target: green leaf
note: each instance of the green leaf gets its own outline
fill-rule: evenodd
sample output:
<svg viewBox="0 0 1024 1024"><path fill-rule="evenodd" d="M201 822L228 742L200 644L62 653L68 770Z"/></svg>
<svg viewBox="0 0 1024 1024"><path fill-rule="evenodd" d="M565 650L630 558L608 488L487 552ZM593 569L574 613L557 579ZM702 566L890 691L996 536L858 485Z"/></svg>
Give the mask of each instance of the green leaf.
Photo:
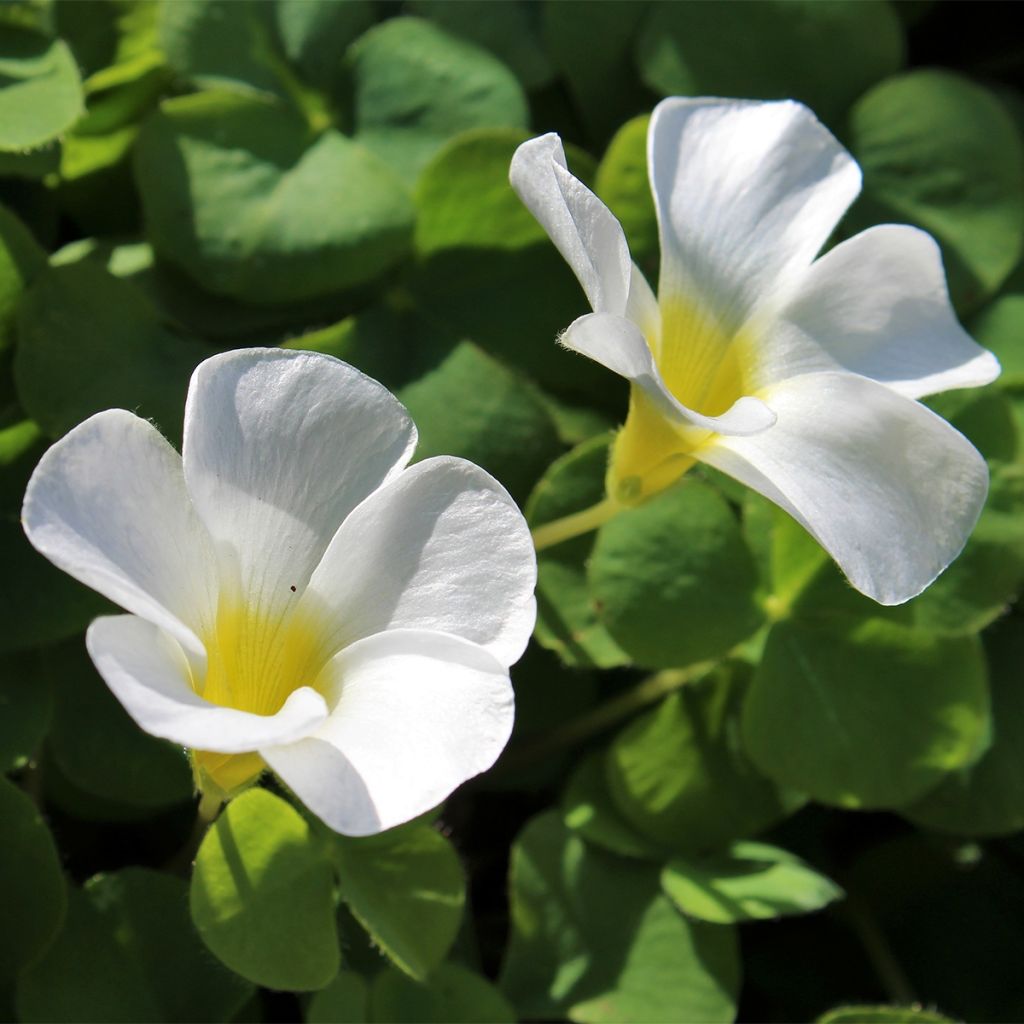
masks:
<svg viewBox="0 0 1024 1024"><path fill-rule="evenodd" d="M837 1007L818 1018L816 1024L952 1024L952 1019L932 1010L917 1006L868 1006L853 1005Z"/></svg>
<svg viewBox="0 0 1024 1024"><path fill-rule="evenodd" d="M355 136L408 184L414 184L420 171L447 139L472 128L527 127L528 115L527 101L513 73L502 63L475 44L455 36L428 21L412 17L394 17L372 28L349 48L347 56L353 80Z"/></svg>
<svg viewBox="0 0 1024 1024"><path fill-rule="evenodd" d="M623 122L651 105L649 95L642 87L632 59L632 44L644 16L653 4L636 0L608 0L582 8L571 0L549 0L542 7L542 28L544 41L551 59L564 78L574 106L591 136L600 143L612 135Z"/></svg>
<svg viewBox="0 0 1024 1024"><path fill-rule="evenodd" d="M542 645L554 651L570 666L591 666L607 668L627 663L629 659L599 621L588 590L585 564L594 545L594 535L585 535L541 551L538 557L538 619L535 636ZM553 463L536 486L526 506L526 515L531 528L595 505L605 495L604 481L611 436L605 434L583 443Z"/></svg>
<svg viewBox="0 0 1024 1024"><path fill-rule="evenodd" d="M81 79L72 53L62 40L49 38L28 28L0 23L0 151L24 151L38 148L69 129L84 111Z"/></svg>
<svg viewBox="0 0 1024 1024"><path fill-rule="evenodd" d="M265 987L303 991L324 988L338 972L340 955L334 912L332 867L326 852L311 833L309 825L286 802L261 789L251 789L230 802L205 837L197 855L192 879L190 901L193 921L207 947L227 966L248 980Z"/></svg>
<svg viewBox="0 0 1024 1024"><path fill-rule="evenodd" d="M190 767L182 748L147 735L135 724L94 669L81 639L77 639L42 653L41 658L48 681L52 681L55 697L53 721L48 743L50 752L65 776L80 789L106 800L146 808L160 808L189 801L194 793Z"/></svg>
<svg viewBox="0 0 1024 1024"><path fill-rule="evenodd" d="M617 735L606 755L606 770L610 793L621 814L644 836L673 850L688 853L712 850L738 838L749 836L782 819L802 802L796 795L782 792L756 771L739 743L739 710L747 689L746 670L738 663L726 666L668 696L657 708L638 717Z"/></svg>
<svg viewBox="0 0 1024 1024"><path fill-rule="evenodd" d="M611 798L606 778L604 752L594 752L583 759L570 778L562 800L562 817L565 825L586 840L611 852L624 856L650 860L662 860L665 853L664 848L640 835L623 816Z"/></svg>
<svg viewBox="0 0 1024 1024"><path fill-rule="evenodd" d="M930 231L941 242L953 300L961 310L973 309L998 288L1020 258L1024 236L1024 150L1018 130L1000 102L984 88L948 71L919 70L885 81L866 94L851 111L848 130L850 146L864 172L864 194L846 223L849 231L877 222L908 221Z"/></svg>
<svg viewBox="0 0 1024 1024"><path fill-rule="evenodd" d="M29 654L11 655L0 655L0 772L7 772L23 766L33 756L49 727L53 709L53 694L49 679L39 671L39 658L34 652Z"/></svg>
<svg viewBox="0 0 1024 1024"><path fill-rule="evenodd" d="M617 409L627 396L624 383L598 364L555 347L555 336L585 310L585 299L571 270L512 190L508 180L509 164L518 145L528 136L512 128L466 132L443 147L421 173L416 192L417 215L416 244L421 257L409 281L410 296L424 318L444 326L457 337L470 338L509 365L524 369L540 386L590 407L596 404ZM592 170L591 159L569 146L568 155L575 173L587 178Z"/></svg>
<svg viewBox="0 0 1024 1024"><path fill-rule="evenodd" d="M989 704L985 664L975 638L948 638L877 618L807 622L782 622L773 627L744 706L742 723L746 748L759 769L779 783L801 789L822 803L851 808L896 808L919 798L947 772L977 760L988 740Z"/></svg>
<svg viewBox="0 0 1024 1024"><path fill-rule="evenodd" d="M1002 371L996 382L996 387L1019 390L1024 388L1024 293L1015 291L996 298L970 321L970 332L980 345L992 351L999 359Z"/></svg>
<svg viewBox="0 0 1024 1024"><path fill-rule="evenodd" d="M387 956L401 969L416 979L424 978L445 959L458 931L464 910L466 880L459 859L448 840L428 824L417 823L365 838L335 837L333 849L342 899Z"/></svg>
<svg viewBox="0 0 1024 1024"><path fill-rule="evenodd" d="M461 456L485 468L500 480L515 497L522 499L562 447L552 419L536 388L524 377L505 368L471 342L462 342L436 367L399 391L398 396L408 409L420 433L416 460L443 454Z"/></svg>
<svg viewBox="0 0 1024 1024"><path fill-rule="evenodd" d="M38 959L57 933L65 916L66 900L65 885L55 844L36 807L27 796L5 779L0 778L0 819L3 823L3 841L0 845L0 901L3 907L4 926L0 933L0 984L12 980L19 971Z"/></svg>
<svg viewBox="0 0 1024 1024"><path fill-rule="evenodd" d="M527 132L509 129L482 129L462 134L445 145L426 166L418 179L415 194L417 213L415 239L417 252L423 256L446 249L465 247L513 250L546 241L547 235L508 184L508 168L516 148L530 137Z"/></svg>
<svg viewBox="0 0 1024 1024"><path fill-rule="evenodd" d="M281 82L274 70L274 62L281 59L277 53L273 22L276 4L246 0L175 0L159 5L158 35L160 47L175 70L196 83L207 88L240 87L283 94Z"/></svg>
<svg viewBox="0 0 1024 1024"><path fill-rule="evenodd" d="M648 173L646 150L650 115L644 114L629 120L614 135L598 166L595 179L595 191L621 223L627 238L631 255L652 281L656 280L660 257L657 218Z"/></svg>
<svg viewBox="0 0 1024 1024"><path fill-rule="evenodd" d="M980 631L1002 614L1024 585L1024 466L1000 466L994 464L991 469L989 494L981 516L964 550L950 567L920 596L909 605L915 623L932 631L953 635L962 635Z"/></svg>
<svg viewBox="0 0 1024 1024"><path fill-rule="evenodd" d="M629 1022L732 1021L740 976L734 929L687 921L658 890L658 867L621 859L590 847L566 830L554 813L547 813L530 821L513 846L510 873L512 933L499 985L524 1018L560 1019L565 1016L582 1024L625 1024Z"/></svg>
<svg viewBox="0 0 1024 1024"><path fill-rule="evenodd" d="M330 129L316 136L298 115L276 103L240 94L209 92L169 100L144 124L135 149L135 170L150 238L156 252L211 292L257 304L297 302L323 296L370 281L403 259L409 247L414 212L405 189L389 168L359 144Z"/></svg>
<svg viewBox="0 0 1024 1024"><path fill-rule="evenodd" d="M252 993L252 987L214 962L202 947L189 919L186 882L177 878L140 867L92 878L83 892L73 892L66 928L40 964L31 970L19 987L19 1007L26 1021L93 1020L207 1021L228 1019Z"/></svg>
<svg viewBox="0 0 1024 1024"><path fill-rule="evenodd" d="M985 635L992 703L993 743L976 763L949 774L919 802L902 810L903 814L919 825L959 835L983 836L1012 834L1024 827L1024 696L1020 683L1020 670L1024 660L1024 635L1019 618L1011 616Z"/></svg>
<svg viewBox="0 0 1024 1024"><path fill-rule="evenodd" d="M555 72L542 43L539 31L539 5L519 0L462 0L458 4L445 0L411 0L404 8L411 13L434 22L453 34L468 39L494 54L514 72L525 89L532 90L549 85L555 77Z"/></svg>
<svg viewBox="0 0 1024 1024"><path fill-rule="evenodd" d="M9 346L14 339L15 316L19 302L28 284L45 265L46 254L19 219L0 204L0 351Z"/></svg>
<svg viewBox="0 0 1024 1024"><path fill-rule="evenodd" d="M0 562L3 566L4 584L0 589L0 652L19 651L58 641L82 632L91 620L111 607L105 599L56 568L30 545L19 522L12 518L0 518Z"/></svg>
<svg viewBox="0 0 1024 1024"><path fill-rule="evenodd" d="M342 969L326 987L314 993L307 1008L305 1019L308 1024L363 1024L371 1019L369 1012L369 988L363 977L353 971Z"/></svg>
<svg viewBox="0 0 1024 1024"><path fill-rule="evenodd" d="M139 289L84 260L78 264L48 268L38 276L24 298L19 316L19 341L14 364L15 380L23 409L52 437L58 437L91 414L112 407L127 408L153 420L172 440L181 436L184 398L193 366L211 353L206 347L168 328Z"/></svg>
<svg viewBox="0 0 1024 1024"><path fill-rule="evenodd" d="M513 1009L497 989L483 977L457 964L441 964L426 981L418 983L395 971L386 970L377 974L372 983L370 1020L402 1024L476 1024L482 1020L496 1024L512 1024L516 1019Z"/></svg>
<svg viewBox="0 0 1024 1024"><path fill-rule="evenodd" d="M876 0L763 0L716 5L685 0L671 4L655 4L637 42L637 61L646 84L663 96L685 95L772 99L792 98L806 102L825 122L836 122L855 99L876 82L898 71L903 62L903 35L898 17L888 3Z"/></svg>
<svg viewBox="0 0 1024 1024"><path fill-rule="evenodd" d="M684 913L697 919L721 924L809 913L843 897L843 891L827 878L815 871L799 858L774 846L752 842L736 842L724 854L699 861L675 857L662 870L661 881L665 892Z"/></svg>
<svg viewBox="0 0 1024 1024"><path fill-rule="evenodd" d="M590 592L602 622L619 645L640 665L657 668L689 665L722 655L756 630L763 620L753 597L758 581L756 567L730 506L714 490L694 479L687 479L635 508L624 509L599 529L589 564L588 577Z"/></svg>

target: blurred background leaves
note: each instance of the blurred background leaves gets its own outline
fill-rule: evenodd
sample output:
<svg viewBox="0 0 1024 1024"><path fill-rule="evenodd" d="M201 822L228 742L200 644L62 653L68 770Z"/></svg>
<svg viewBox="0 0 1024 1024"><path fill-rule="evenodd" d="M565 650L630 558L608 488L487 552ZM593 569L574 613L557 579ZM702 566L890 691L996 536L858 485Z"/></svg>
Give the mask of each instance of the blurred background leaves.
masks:
<svg viewBox="0 0 1024 1024"><path fill-rule="evenodd" d="M1017 1020L1024 1012L1016 977L1024 924L1024 710L1020 695L1024 569L1024 91L1024 50L1008 4L823 0L652 3L642 0L10 0L0 6L0 670L0 906L0 1016L38 1020L578 1021L590 1024L691 1020ZM679 94L804 100L861 162L865 189L832 241L883 221L918 224L939 239L959 316L1005 367L994 386L930 399L988 458L993 482L985 511L961 558L920 598L885 610L854 593L803 529L761 499L707 469L599 530L541 553L536 640L513 672L518 722L500 765L428 817L369 840L330 835L271 782L236 799L199 844L184 752L140 733L100 681L84 653L81 632L107 605L50 566L24 540L18 520L23 487L45 447L95 410L118 405L150 418L177 444L189 372L208 354L245 344L317 349L354 363L398 393L420 427L418 458L448 453L476 460L505 483L536 527L601 498L609 443L626 410L624 382L553 343L586 304L572 273L506 183L517 144L546 130L562 134L571 167L621 218L636 262L657 283L658 232L646 178L646 120L659 97Z"/></svg>

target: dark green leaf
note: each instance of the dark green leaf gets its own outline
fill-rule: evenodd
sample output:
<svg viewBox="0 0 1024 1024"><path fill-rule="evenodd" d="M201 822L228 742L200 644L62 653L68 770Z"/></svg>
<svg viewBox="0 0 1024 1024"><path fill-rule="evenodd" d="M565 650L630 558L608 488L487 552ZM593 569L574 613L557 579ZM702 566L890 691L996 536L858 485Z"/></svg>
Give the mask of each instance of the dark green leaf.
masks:
<svg viewBox="0 0 1024 1024"><path fill-rule="evenodd" d="M22 766L32 757L49 727L53 708L53 694L49 678L40 672L40 657L34 652L20 655L0 655L0 772L6 772Z"/></svg>
<svg viewBox="0 0 1024 1024"><path fill-rule="evenodd" d="M500 992L481 976L457 964L440 964L424 982L416 982L395 971L382 971L374 978L370 995L371 1005L370 1020L400 1024L476 1024L482 1020L496 1024L512 1024L516 1019L515 1013Z"/></svg>
<svg viewBox="0 0 1024 1024"><path fill-rule="evenodd" d="M452 845L429 824L412 824L372 837L357 839L336 836L333 848L342 899L388 957L405 972L417 979L425 978L447 955L461 922L465 898L465 875Z"/></svg>
<svg viewBox="0 0 1024 1024"><path fill-rule="evenodd" d="M902 67L903 39L900 22L888 3L875 0L749 0L720 5L683 0L673 4L655 4L638 40L637 57L645 82L662 95L686 95L770 99L793 98L807 103L824 120L834 123L866 88Z"/></svg>
<svg viewBox="0 0 1024 1024"><path fill-rule="evenodd" d="M902 806L920 797L948 772L977 760L988 741L989 703L985 664L975 638L946 638L882 619L780 623L773 627L744 706L743 731L747 749L759 769L779 783L803 790L821 802L850 808L888 808Z"/></svg>
<svg viewBox="0 0 1024 1024"><path fill-rule="evenodd" d="M0 899L2 903L4 927L0 932L0 982L12 981L18 971L37 960L54 938L64 918L66 903L65 885L55 844L36 807L27 796L5 779L0 778L0 819L3 823L3 841L0 845Z"/></svg>
<svg viewBox="0 0 1024 1024"><path fill-rule="evenodd" d="M689 478L635 508L624 509L600 528L589 563L588 578L591 597L597 607L599 618L619 645L639 664L653 668L688 665L722 655L756 630L763 620L753 598L757 582L756 567L730 506L711 487Z"/></svg>
<svg viewBox="0 0 1024 1024"><path fill-rule="evenodd" d="M740 972L733 929L686 921L659 891L657 866L621 859L589 846L566 830L555 814L544 814L528 824L513 847L510 873L512 934L499 985L524 1018L568 1019L586 1024L625 1024L629 1022L732 1021Z"/></svg>
<svg viewBox="0 0 1024 1024"><path fill-rule="evenodd" d="M358 974L349 970L342 969L330 984L313 995L308 1006L305 1019L310 1024L362 1024L371 1019L369 1013L369 990L366 981Z"/></svg>
<svg viewBox="0 0 1024 1024"><path fill-rule="evenodd" d="M745 667L730 664L668 696L657 708L638 717L617 736L606 755L606 772L612 798L622 815L646 837L678 852L689 853L717 849L730 841L757 833L799 806L801 799L794 794L781 792L754 769L741 746L739 736L739 710L747 689Z"/></svg>
<svg viewBox="0 0 1024 1024"><path fill-rule="evenodd" d="M1018 130L998 100L984 88L948 71L920 70L884 81L863 97L850 112L849 127L850 146L864 172L864 194L847 226L851 230L873 222L908 221L933 233L941 243L953 298L959 309L972 309L995 291L1020 259L1024 230L1024 150Z"/></svg>

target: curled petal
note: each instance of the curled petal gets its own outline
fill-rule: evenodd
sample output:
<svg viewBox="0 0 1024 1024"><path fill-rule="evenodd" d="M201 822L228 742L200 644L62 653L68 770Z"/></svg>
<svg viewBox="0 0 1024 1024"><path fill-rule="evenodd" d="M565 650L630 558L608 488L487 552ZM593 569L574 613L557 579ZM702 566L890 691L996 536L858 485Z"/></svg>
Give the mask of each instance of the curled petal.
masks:
<svg viewBox="0 0 1024 1024"><path fill-rule="evenodd" d="M193 692L187 662L173 641L155 625L133 615L98 618L89 628L86 638L87 649L100 675L137 724L148 733L188 747L228 754L252 752L267 744L291 742L311 733L327 719L327 707L323 697L309 686L295 690L276 714L264 716L212 704Z"/></svg>
<svg viewBox="0 0 1024 1024"><path fill-rule="evenodd" d="M510 166L510 182L523 202L547 232L576 275L594 310L622 314L626 312L633 270L626 240L619 221L594 194L568 171L561 141L556 134L550 133L523 143L517 150Z"/></svg>
<svg viewBox="0 0 1024 1024"><path fill-rule="evenodd" d="M305 804L334 830L350 835L365 835L385 830L410 819L438 804L463 782L493 765L510 735L514 713L513 693L506 668L480 647L461 638L416 630L393 630L363 639L340 653L330 665L340 695L328 721L308 739L260 750L264 759Z"/></svg>
<svg viewBox="0 0 1024 1024"><path fill-rule="evenodd" d="M901 604L918 594L936 578L960 552L978 518L986 496L988 476L985 461L967 439L930 410L876 382L847 373L817 373L800 376L769 389L764 396L779 417L774 427L753 437L719 437L700 451L700 459L736 478L786 509L823 545L856 588L883 605Z"/></svg>
<svg viewBox="0 0 1024 1024"><path fill-rule="evenodd" d="M843 369L870 377L914 399L945 390L985 385L997 377L1000 369L996 357L976 344L960 326L951 307L940 250L932 236L911 226L882 224L845 241L816 261L773 315L758 372L764 385L801 373Z"/></svg>

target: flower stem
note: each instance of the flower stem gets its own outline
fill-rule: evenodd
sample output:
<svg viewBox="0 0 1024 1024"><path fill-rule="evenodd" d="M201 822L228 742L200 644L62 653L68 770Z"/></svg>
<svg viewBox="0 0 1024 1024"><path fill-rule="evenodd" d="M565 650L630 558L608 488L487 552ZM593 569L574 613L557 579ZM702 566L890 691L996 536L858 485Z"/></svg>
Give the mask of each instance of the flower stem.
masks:
<svg viewBox="0 0 1024 1024"><path fill-rule="evenodd" d="M181 848L163 865L163 870L170 873L187 876L204 837L215 819L223 803L221 797L209 792L202 792L191 831Z"/></svg>
<svg viewBox="0 0 1024 1024"><path fill-rule="evenodd" d="M847 920L857 934L877 976L890 1001L905 1006L918 1006L917 996L902 966L896 958L885 934L866 905L854 895L848 893L846 902L842 909Z"/></svg>
<svg viewBox="0 0 1024 1024"><path fill-rule="evenodd" d="M680 669L663 670L647 678L632 688L510 752L501 762L501 770L517 770L577 745L605 731L676 690L706 674L717 662L705 661Z"/></svg>
<svg viewBox="0 0 1024 1024"><path fill-rule="evenodd" d="M535 549L539 551L596 529L616 515L624 507L610 498L606 498L594 506L538 526L532 532Z"/></svg>

